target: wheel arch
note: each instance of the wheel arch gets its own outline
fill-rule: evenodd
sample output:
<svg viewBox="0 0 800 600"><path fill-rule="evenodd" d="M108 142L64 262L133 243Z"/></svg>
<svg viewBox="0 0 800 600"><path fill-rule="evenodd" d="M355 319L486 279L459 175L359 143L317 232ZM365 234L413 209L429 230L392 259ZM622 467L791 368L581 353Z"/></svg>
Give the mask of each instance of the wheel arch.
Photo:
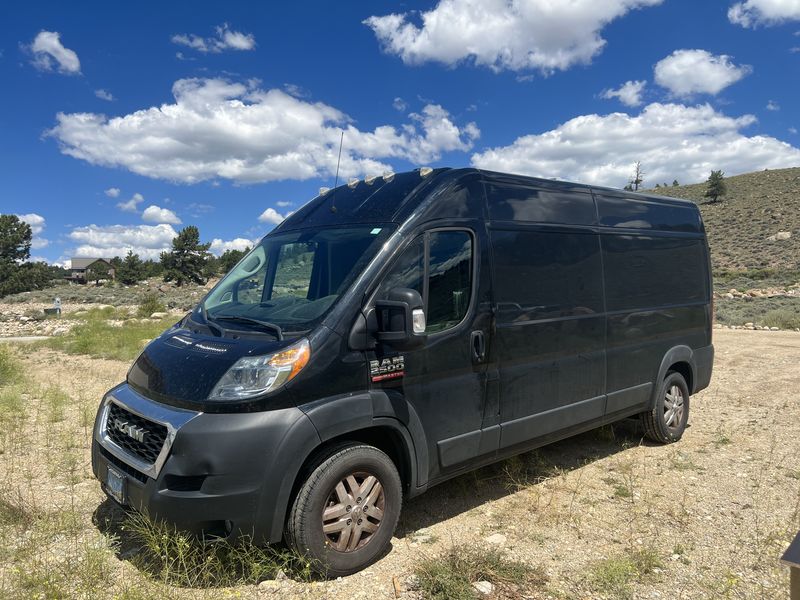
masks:
<svg viewBox="0 0 800 600"><path fill-rule="evenodd" d="M355 394L350 394L318 400L299 407L316 430L315 442L310 446L304 446L301 456L297 457L291 472L285 473L281 485L281 501L275 505L270 532L270 541L278 541L282 535L286 515L306 474L322 457L327 455L335 448L350 442L359 442L374 446L387 454L394 462L401 477L404 491L408 497L419 494L426 488L428 467L427 445L420 421L413 408L399 395L393 397L381 390Z"/></svg>
<svg viewBox="0 0 800 600"><path fill-rule="evenodd" d="M664 356L661 362L653 387L653 392L650 403L650 410L654 407L657 400L657 396L660 384L664 379L669 371L676 371L680 373L686 381L690 394L694 392L694 385L696 369L693 350L689 347L684 345L680 345L671 348Z"/></svg>

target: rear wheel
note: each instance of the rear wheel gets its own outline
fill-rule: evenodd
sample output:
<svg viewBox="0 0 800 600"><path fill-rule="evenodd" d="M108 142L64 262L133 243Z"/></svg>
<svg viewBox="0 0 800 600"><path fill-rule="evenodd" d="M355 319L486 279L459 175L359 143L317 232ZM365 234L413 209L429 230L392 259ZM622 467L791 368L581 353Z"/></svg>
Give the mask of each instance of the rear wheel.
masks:
<svg viewBox="0 0 800 600"><path fill-rule="evenodd" d="M303 483L292 506L287 523L286 539L294 549L312 559L316 570L330 577L344 576L363 569L381 556L389 544L399 517L402 500L402 490L400 478L394 463L386 454L374 447L360 444L351 444L337 449L318 463Z"/></svg>
<svg viewBox="0 0 800 600"><path fill-rule="evenodd" d="M671 443L677 441L682 437L688 421L689 411L689 392L687 384L683 376L675 371L670 371L660 385L654 408L641 414L641 418L647 438L662 443Z"/></svg>

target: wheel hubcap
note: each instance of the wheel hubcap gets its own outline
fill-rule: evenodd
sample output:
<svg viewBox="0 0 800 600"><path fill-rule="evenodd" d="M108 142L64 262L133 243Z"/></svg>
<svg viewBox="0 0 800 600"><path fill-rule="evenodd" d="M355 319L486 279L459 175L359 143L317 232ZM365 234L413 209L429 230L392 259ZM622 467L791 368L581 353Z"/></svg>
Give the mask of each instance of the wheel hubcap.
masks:
<svg viewBox="0 0 800 600"><path fill-rule="evenodd" d="M675 429L681 426L684 412L684 395L680 388L676 385L672 385L666 392L664 403L664 417L666 426L671 429Z"/></svg>
<svg viewBox="0 0 800 600"><path fill-rule="evenodd" d="M383 519L385 506L385 494L380 481L373 475L363 472L349 474L337 484L329 494L322 515L322 527L328 543L332 548L340 552L351 552L367 544L378 530Z"/></svg>

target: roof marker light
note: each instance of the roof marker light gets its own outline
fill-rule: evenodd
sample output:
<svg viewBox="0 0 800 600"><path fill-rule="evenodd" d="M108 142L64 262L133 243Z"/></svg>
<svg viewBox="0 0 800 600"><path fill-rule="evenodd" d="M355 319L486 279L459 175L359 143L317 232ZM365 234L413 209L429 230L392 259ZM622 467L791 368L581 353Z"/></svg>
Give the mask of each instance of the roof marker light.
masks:
<svg viewBox="0 0 800 600"><path fill-rule="evenodd" d="M395 175L394 172L390 171L385 171L382 177L384 181L388 183L392 181L393 180Z"/></svg>
<svg viewBox="0 0 800 600"><path fill-rule="evenodd" d="M319 190L319 195L322 196L323 196L329 192L331 188L327 187L320 187Z"/></svg>
<svg viewBox="0 0 800 600"><path fill-rule="evenodd" d="M357 178L351 178L348 182L348 187L352 189L353 188L355 188L358 184L360 180Z"/></svg>
<svg viewBox="0 0 800 600"><path fill-rule="evenodd" d="M430 167L420 167L419 169L419 173L422 178L426 177L432 173L433 169Z"/></svg>
<svg viewBox="0 0 800 600"><path fill-rule="evenodd" d="M368 185L372 185L378 177L377 175L370 175L365 177L364 182Z"/></svg>

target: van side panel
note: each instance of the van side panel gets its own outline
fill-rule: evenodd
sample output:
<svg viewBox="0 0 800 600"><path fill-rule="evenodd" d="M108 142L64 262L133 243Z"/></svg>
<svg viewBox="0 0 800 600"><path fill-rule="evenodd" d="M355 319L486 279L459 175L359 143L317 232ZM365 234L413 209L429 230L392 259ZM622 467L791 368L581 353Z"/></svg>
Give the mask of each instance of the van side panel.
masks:
<svg viewBox="0 0 800 600"><path fill-rule="evenodd" d="M490 238L493 264L493 287L496 310L495 354L499 370L501 409L501 447L507 447L602 416L605 405L605 322L602 285L602 268L599 237L595 229L596 213L592 196L586 191L540 188L536 186L515 185L511 182L489 181L487 187Z"/></svg>
<svg viewBox="0 0 800 600"><path fill-rule="evenodd" d="M596 194L601 225L601 241L604 266L607 315L607 415L648 407L666 355L679 347L684 347L685 361L693 366L692 351L710 345L708 263L706 245L697 209L690 205L664 205L633 198L619 198Z"/></svg>

